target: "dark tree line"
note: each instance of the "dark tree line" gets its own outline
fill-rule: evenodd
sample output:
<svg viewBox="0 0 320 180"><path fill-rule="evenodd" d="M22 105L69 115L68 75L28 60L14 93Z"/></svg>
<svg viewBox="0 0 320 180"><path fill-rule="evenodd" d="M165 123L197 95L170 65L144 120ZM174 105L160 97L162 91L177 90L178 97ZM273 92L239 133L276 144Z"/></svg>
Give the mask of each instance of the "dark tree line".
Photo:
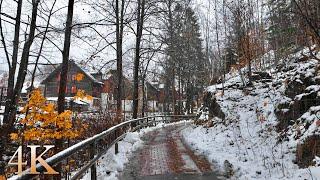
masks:
<svg viewBox="0 0 320 180"><path fill-rule="evenodd" d="M210 39L214 39L213 46L206 51L208 57L212 68L211 79L212 84L221 81L225 81L224 75L231 70L237 71L240 75L244 86L250 85L252 70L253 66L258 67L263 70L272 66L276 66L281 59L304 47L309 47L311 51L309 55L316 59L315 55L319 50L319 20L320 14L319 7L319 1L315 0L271 0L261 1L247 0L231 1L227 0L219 1L213 0L215 17L210 21L215 23L211 29L215 30L216 35L206 36L206 42L210 42ZM274 59L271 58L267 59L262 57L267 53L274 55Z"/></svg>
<svg viewBox="0 0 320 180"><path fill-rule="evenodd" d="M209 63L207 58L205 57L198 20L194 12L190 6L189 8L188 2L169 4L168 25L165 30L165 41L167 45L165 51L166 55L166 59L164 63L164 71L167 102L170 102L169 97L171 97L172 101L171 105L172 109L175 114L180 114L184 112L193 113L193 109L194 105L193 102L201 93L204 87L208 84L209 74ZM182 105L184 101L186 105ZM175 101L178 100L178 103Z"/></svg>

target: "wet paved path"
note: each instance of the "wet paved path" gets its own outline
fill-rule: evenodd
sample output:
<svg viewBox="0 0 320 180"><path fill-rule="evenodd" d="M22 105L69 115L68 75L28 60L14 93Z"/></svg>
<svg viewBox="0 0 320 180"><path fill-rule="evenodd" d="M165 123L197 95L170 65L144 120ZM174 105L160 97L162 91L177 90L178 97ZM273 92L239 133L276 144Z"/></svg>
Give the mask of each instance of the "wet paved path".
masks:
<svg viewBox="0 0 320 180"><path fill-rule="evenodd" d="M215 180L222 179L217 172L214 172L213 168L205 158L195 154L184 144L180 135L180 131L186 127L183 125L173 125L175 126L170 126L157 130L148 133L142 138L145 142L144 146L134 152L132 157L126 167L119 180Z"/></svg>

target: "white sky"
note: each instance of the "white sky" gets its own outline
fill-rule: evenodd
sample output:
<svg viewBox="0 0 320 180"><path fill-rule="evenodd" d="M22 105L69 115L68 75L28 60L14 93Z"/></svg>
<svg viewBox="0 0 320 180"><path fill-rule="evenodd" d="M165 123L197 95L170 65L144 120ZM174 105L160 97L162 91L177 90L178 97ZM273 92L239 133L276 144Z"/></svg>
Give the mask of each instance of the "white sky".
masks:
<svg viewBox="0 0 320 180"><path fill-rule="evenodd" d="M114 49L110 46L100 51L103 48L109 43L114 41L115 33L111 33L115 30L114 26L95 26L94 29L90 28L78 29L74 29L72 39L70 57L78 62L83 61L88 61L91 57L92 61L88 65L95 69L99 69L109 61L114 60L116 56ZM74 9L74 24L95 22L106 17L114 22L114 18L104 10L96 6L97 9L93 9L91 5L95 3L100 3L104 9L108 6L105 0L77 0ZM214 0L192 0L191 5L197 14L202 34L204 35L206 27L206 22L209 18L209 28L210 46L215 48L217 43L215 36L215 21ZM123 48L124 56L124 70L129 72L132 67L134 55L132 49L135 43L135 38L130 29L126 27L124 35L124 44ZM51 19L50 26L60 29L63 29L65 25L67 7L67 1L63 0L57 0L54 11L57 11ZM40 62L47 63L48 60L53 63L61 63L62 59L61 52L50 41L45 41L45 47L43 50L43 56L46 58L41 58ZM10 47L13 39L14 26L11 24L3 22L6 42ZM15 15L16 3L12 0L4 0L2 11L14 17ZM59 49L63 49L63 40L64 36L63 32L57 33L49 32L48 36L55 44L59 46ZM31 6L29 2L24 1L22 18L24 22L27 22L31 13ZM0 70L7 70L7 65L6 61L2 47L0 50ZM223 28L223 23L222 14L218 14L218 26L220 38L222 42L224 32L220 29ZM49 10L55 0L41 0L41 7L38 8ZM38 17L37 25L45 26L48 12L44 14L42 13L38 13L42 18ZM38 37L32 45L33 54L37 54L40 43L40 39ZM24 42L24 36L26 25L22 24L20 33L21 35L20 40ZM157 23L157 19L152 18L146 21L146 25ZM223 0L217 0L217 6L218 12L221 12L221 7ZM115 67L115 63L109 63L105 68L105 70ZM128 9L129 14L131 15L135 4L131 4ZM159 54L154 58L158 61L162 61L163 56ZM31 57L29 62L33 62L35 58ZM2 16L4 20L13 21ZM94 56L91 55L98 51L100 52ZM151 66L155 67L156 63L151 63ZM12 53L12 49L9 47L9 53ZM160 32L153 30L153 32L158 34ZM156 41L152 46L157 46ZM135 30L135 24L131 25ZM106 37L101 39L100 35ZM22 50L22 45L19 46ZM32 70L34 68L30 66ZM77 36L82 38L77 38Z"/></svg>

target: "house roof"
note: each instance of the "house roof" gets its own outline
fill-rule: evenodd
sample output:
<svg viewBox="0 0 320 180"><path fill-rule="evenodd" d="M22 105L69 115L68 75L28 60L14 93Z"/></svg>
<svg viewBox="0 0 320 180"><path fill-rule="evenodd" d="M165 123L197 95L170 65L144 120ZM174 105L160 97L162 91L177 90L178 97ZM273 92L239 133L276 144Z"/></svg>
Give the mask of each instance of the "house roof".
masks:
<svg viewBox="0 0 320 180"><path fill-rule="evenodd" d="M100 81L95 78L88 72L74 61L72 60L70 60L69 63L69 65L73 64L74 65L86 76L95 83L99 84L103 84L104 83ZM61 67L62 64L60 64L57 68L46 77L41 83L42 84L46 83L50 78L60 71Z"/></svg>
<svg viewBox="0 0 320 180"><path fill-rule="evenodd" d="M69 102L72 100L74 103L81 105L86 105L91 104L89 103L93 101L91 100L89 100L85 98L81 99L82 98L74 99L74 97L65 97L65 100ZM52 101L56 102L58 101L58 97L47 97L46 100L48 101Z"/></svg>
<svg viewBox="0 0 320 180"><path fill-rule="evenodd" d="M109 93L114 91L117 89L111 88L108 85L109 82L113 83L113 85L116 85L117 79L117 71L113 69L109 71L105 77L105 86L106 84L104 91ZM124 75L123 76L123 92L124 90L123 96L127 97L132 99L133 91L133 82L130 80ZM157 95L159 92L158 88L147 81L145 81L145 86L146 84L148 94L151 96L157 97ZM141 88L140 85L139 88Z"/></svg>
<svg viewBox="0 0 320 180"><path fill-rule="evenodd" d="M146 85L147 86L149 87L147 88L151 88L155 91L159 91L158 87L157 89L156 87L157 86L155 86L149 82L147 80Z"/></svg>
<svg viewBox="0 0 320 180"><path fill-rule="evenodd" d="M104 80L110 80L115 82L117 81L118 73L117 75L117 70L115 70L113 69L109 71L104 78ZM133 84L124 74L122 77L123 81L123 83L124 83L128 86L133 86Z"/></svg>

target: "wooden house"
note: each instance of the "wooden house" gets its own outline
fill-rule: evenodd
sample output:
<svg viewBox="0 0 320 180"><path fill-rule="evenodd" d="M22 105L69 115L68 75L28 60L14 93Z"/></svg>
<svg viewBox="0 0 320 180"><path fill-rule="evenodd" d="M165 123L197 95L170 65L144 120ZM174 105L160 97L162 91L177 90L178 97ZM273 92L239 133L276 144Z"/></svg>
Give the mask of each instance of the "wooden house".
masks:
<svg viewBox="0 0 320 180"><path fill-rule="evenodd" d="M102 98L102 108L111 111L111 112L116 111L116 102L118 90L117 89L117 83L118 79L117 72L116 70L111 70L105 75L107 76L103 79L104 84L101 96ZM124 76L123 75L122 90L122 109L126 112L131 112L132 110L132 103L133 85L129 79Z"/></svg>
<svg viewBox="0 0 320 180"><path fill-rule="evenodd" d="M100 102L101 94L103 87L103 82L101 82L102 77L102 73L93 73L95 74L90 73L71 60L70 59L69 64L67 78L66 97L71 97L75 96L76 92L79 90L83 90L87 93L86 94L90 95L94 97L93 102L93 106L97 107L99 106L100 108ZM52 72L47 76L47 78L42 81L41 84L44 85L44 96L47 97L58 97L60 78L61 65L60 65ZM81 80L78 80L76 76L80 74L82 74L82 76Z"/></svg>
<svg viewBox="0 0 320 180"><path fill-rule="evenodd" d="M157 88L159 92L158 99L158 104L160 111L168 112L172 112L173 110L173 106L172 102L173 96L172 88L170 87L166 87L166 85L162 83L163 84L158 84L158 88ZM179 104L180 98L179 90L175 89L174 94L175 99L176 103L175 106L177 106ZM184 98L185 98L183 94L181 94L181 101L184 102Z"/></svg>
<svg viewBox="0 0 320 180"><path fill-rule="evenodd" d="M144 86L144 91L145 99L147 103L146 102L146 107L145 111L150 112L154 112L159 111L159 98L160 92L157 87L147 81ZM143 95L142 88L140 88L139 91L140 100L139 105L140 105L139 109L142 109L143 99Z"/></svg>
<svg viewBox="0 0 320 180"><path fill-rule="evenodd" d="M118 82L117 74L116 70L112 70L108 72L107 76L104 81L104 86L102 96L102 106L103 108L112 112L116 112L116 108L117 88L117 80ZM125 76L123 76L122 89L123 90L122 97L122 110L129 113L132 112L133 98L133 84L131 80L130 80ZM145 110L147 111L154 112L159 110L158 106L159 92L157 88L150 83L149 82L145 82L145 94L147 102L147 106ZM141 111L142 107L143 102L142 104L143 96L142 89L140 86L139 91L139 111Z"/></svg>

